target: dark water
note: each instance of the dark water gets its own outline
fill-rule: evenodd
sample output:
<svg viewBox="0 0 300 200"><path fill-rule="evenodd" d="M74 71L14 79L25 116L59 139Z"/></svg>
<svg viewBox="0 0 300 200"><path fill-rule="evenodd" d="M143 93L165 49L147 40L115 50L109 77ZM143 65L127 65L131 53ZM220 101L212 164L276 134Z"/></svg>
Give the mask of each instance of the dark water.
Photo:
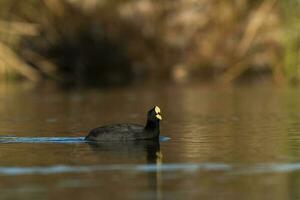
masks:
<svg viewBox="0 0 300 200"><path fill-rule="evenodd" d="M29 86L1 85L0 90L0 173L0 198L5 199L210 199L300 199L300 89L275 88L264 86L247 86L236 88L209 88L198 86L173 86L100 90L61 91L50 87L40 88L33 88ZM115 122L129 122L144 123L146 110L155 105L160 105L164 119L161 126L161 134L172 139L159 142L103 143L87 143L82 140L90 128L103 124Z"/></svg>

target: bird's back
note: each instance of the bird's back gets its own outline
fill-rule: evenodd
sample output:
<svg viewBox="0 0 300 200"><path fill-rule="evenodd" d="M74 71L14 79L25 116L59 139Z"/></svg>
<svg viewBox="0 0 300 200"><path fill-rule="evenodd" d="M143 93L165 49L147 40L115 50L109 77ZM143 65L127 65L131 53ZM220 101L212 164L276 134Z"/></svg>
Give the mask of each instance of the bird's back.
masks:
<svg viewBox="0 0 300 200"><path fill-rule="evenodd" d="M141 138L143 137L145 133L143 125L124 123L121 124L116 124L108 125L96 128L91 130L86 138L88 140L100 141L117 140L132 140L136 139Z"/></svg>

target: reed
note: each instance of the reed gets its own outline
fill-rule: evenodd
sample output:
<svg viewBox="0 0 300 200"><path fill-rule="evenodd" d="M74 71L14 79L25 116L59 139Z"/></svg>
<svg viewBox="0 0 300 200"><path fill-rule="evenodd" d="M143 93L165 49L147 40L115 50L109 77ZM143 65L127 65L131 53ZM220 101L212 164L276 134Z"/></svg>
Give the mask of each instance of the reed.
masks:
<svg viewBox="0 0 300 200"><path fill-rule="evenodd" d="M283 27L282 31L283 37L283 48L284 54L283 61L283 65L285 76L290 82L295 83L299 83L300 79L300 11L300 1L298 0L293 1L289 0L280 3L283 9L282 15L283 23Z"/></svg>
<svg viewBox="0 0 300 200"><path fill-rule="evenodd" d="M147 0L133 1L126 0L98 1L94 0L76 1L61 0L25 1L15 1L3 0L0 4L0 77L10 76L21 77L33 81L37 81L45 79L52 80L60 83L102 85L127 84L134 80L173 80L177 81L192 80L214 80L227 84L251 74L260 76L264 74L271 75L275 81L298 79L300 75L299 68L299 58L298 15L300 8L291 5L292 1L264 0L257 1L245 0L206 0L196 1L192 0L156 1ZM290 13L290 9L295 11Z"/></svg>

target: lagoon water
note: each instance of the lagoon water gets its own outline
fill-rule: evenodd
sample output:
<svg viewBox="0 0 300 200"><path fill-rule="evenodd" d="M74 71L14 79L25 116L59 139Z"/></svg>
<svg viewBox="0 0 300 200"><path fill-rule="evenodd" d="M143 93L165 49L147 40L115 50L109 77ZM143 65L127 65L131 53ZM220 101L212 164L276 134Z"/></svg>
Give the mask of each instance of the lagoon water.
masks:
<svg viewBox="0 0 300 200"><path fill-rule="evenodd" d="M132 199L254 199L300 199L300 90L293 88L277 88L270 86L246 86L227 88L218 88L199 86L176 86L134 87L114 89L96 89L66 91L49 87L34 88L29 86L7 85L0 85L0 199L7 199ZM164 117L161 126L161 134L165 137L159 142L146 141L125 143L87 143L82 140L90 128L114 122L127 122L144 123L147 110L154 105L160 105Z"/></svg>

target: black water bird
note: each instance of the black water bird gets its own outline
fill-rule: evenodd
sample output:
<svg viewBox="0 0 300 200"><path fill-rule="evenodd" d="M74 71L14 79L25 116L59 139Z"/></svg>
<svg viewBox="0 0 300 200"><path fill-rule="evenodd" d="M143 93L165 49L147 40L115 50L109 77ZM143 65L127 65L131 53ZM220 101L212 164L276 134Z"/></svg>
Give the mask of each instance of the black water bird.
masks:
<svg viewBox="0 0 300 200"><path fill-rule="evenodd" d="M127 123L115 124L103 126L93 129L89 132L88 136L86 136L85 140L90 141L112 141L121 140L125 141L130 140L140 140L155 139L159 139L160 130L159 123L162 119L160 107L156 106L147 112L147 121L145 126L136 124Z"/></svg>

